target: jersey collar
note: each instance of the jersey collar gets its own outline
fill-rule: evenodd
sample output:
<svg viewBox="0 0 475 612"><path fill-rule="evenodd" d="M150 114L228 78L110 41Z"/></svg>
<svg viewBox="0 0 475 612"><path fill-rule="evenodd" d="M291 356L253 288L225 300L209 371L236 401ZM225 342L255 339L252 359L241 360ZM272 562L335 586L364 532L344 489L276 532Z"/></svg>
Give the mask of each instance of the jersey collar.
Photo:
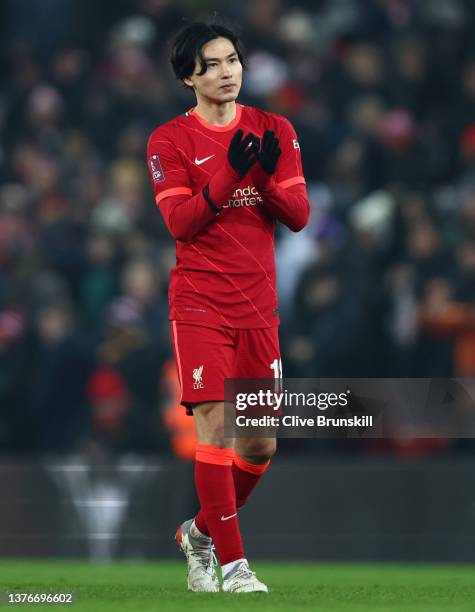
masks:
<svg viewBox="0 0 475 612"><path fill-rule="evenodd" d="M193 117L201 124L208 129L217 132L226 132L234 129L239 123L241 118L242 110L243 106L239 104L236 104L236 114L234 119L229 123L223 126L215 125L208 122L204 119L195 113L195 108L190 109L186 114L189 116Z"/></svg>

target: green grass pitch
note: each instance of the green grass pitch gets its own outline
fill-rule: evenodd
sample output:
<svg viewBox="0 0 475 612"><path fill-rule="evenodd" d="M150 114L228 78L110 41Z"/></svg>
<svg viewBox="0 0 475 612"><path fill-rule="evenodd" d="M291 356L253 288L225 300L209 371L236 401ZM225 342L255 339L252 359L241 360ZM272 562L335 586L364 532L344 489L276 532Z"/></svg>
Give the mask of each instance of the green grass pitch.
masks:
<svg viewBox="0 0 475 612"><path fill-rule="evenodd" d="M239 595L190 593L186 591L185 562L121 563L101 565L67 561L37 561L3 560L0 564L0 592L74 592L76 602L71 605L5 605L0 609L43 610L70 610L74 612L128 611L132 612L221 611L272 612L302 610L325 612L370 611L380 612L475 611L475 570L474 566L410 565L381 565L289 563L254 563L253 567L270 588L270 594Z"/></svg>

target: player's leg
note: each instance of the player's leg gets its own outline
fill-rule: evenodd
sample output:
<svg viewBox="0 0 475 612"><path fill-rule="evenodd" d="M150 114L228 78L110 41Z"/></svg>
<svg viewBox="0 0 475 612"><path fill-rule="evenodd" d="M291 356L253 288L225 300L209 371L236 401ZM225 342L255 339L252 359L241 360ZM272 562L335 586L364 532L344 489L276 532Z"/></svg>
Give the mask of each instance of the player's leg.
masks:
<svg viewBox="0 0 475 612"><path fill-rule="evenodd" d="M230 592L267 592L267 587L255 577L255 573L250 570L244 552L237 516L236 497L233 474L233 464L234 451L232 447L233 440L224 437L224 402L209 402L192 406L198 440L195 467L195 482L201 508L195 520L195 528L202 533L207 533L211 536L221 564L223 576L223 590Z"/></svg>
<svg viewBox="0 0 475 612"><path fill-rule="evenodd" d="M244 559L244 551L237 518L236 498L232 470L232 464L234 455L233 440L224 438L224 402L210 402L194 405L193 412L198 441L195 465L195 483L201 507L200 511L195 519L195 524L199 531L212 537L220 562L222 566L240 559Z"/></svg>
<svg viewBox="0 0 475 612"><path fill-rule="evenodd" d="M238 333L236 359L234 373L234 378L281 378L281 367L278 328L250 330L242 330ZM235 438L235 455L233 465L233 474L236 493L237 507L241 508L247 501L261 478L269 466L271 457L275 454L277 446L276 437Z"/></svg>
<svg viewBox="0 0 475 612"><path fill-rule="evenodd" d="M274 438L263 438L241 439L236 438L235 443L235 454L233 458L232 473L235 494L236 512L244 505L257 484L269 465L271 457L275 451L276 445ZM222 590L229 592L250 592L255 591L268 592L267 586L256 578L255 573L251 571L247 560L243 559L223 566L223 581Z"/></svg>
<svg viewBox="0 0 475 612"><path fill-rule="evenodd" d="M198 496L207 509L212 489L207 485L208 477L212 483L220 478L219 471L215 468L223 464L231 465L233 450L223 445L222 411L214 400L222 400L222 383L234 358L234 353L232 332L203 326L172 322L172 340L182 392L182 403L187 406L187 413L193 416L192 407L195 407L195 424L198 436L196 479ZM219 583L214 566L215 562L213 542L206 528L199 531L193 518L182 523L177 532L176 538L187 559L188 565L188 588L194 591L219 592ZM233 501L235 497L231 474L232 492ZM214 477L209 475L213 471L218 472Z"/></svg>
<svg viewBox="0 0 475 612"><path fill-rule="evenodd" d="M233 375L234 378L273 378L275 374L273 366L280 364L280 357L277 328L259 330L239 330L236 335L236 358ZM271 437L235 438L235 452L232 469L234 485L236 496L236 507L240 509L244 505L269 465L271 456L275 453L276 447L275 435ZM259 581L246 562L233 566L229 572L223 572L223 590L231 592L241 589L241 584L257 582L267 592L267 587Z"/></svg>

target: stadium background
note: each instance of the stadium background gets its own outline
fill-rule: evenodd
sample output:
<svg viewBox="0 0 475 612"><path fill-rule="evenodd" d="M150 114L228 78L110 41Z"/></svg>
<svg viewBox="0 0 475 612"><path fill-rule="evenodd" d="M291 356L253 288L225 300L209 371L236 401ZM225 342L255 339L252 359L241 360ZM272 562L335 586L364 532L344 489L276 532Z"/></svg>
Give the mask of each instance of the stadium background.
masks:
<svg viewBox="0 0 475 612"><path fill-rule="evenodd" d="M2 549L6 555L73 555L104 559L115 557L160 557L173 555L169 534L195 503L192 481L193 424L176 409L178 385L171 355L167 317L167 276L174 259L174 246L155 206L145 164L146 139L154 127L191 107L195 100L173 79L168 60L169 34L185 23L215 10L240 28L251 65L239 101L285 115L293 122L299 136L312 213L309 226L298 235L281 228L276 242L285 376L306 377L472 377L475 371L475 5L469 0L355 0L206 2L154 0L9 0L1 3L0 186L0 420ZM253 556L299 558L473 560L472 444L466 439L451 439L415 428L410 435L376 441L286 441L242 522ZM284 537L277 544L272 536L284 526Z"/></svg>

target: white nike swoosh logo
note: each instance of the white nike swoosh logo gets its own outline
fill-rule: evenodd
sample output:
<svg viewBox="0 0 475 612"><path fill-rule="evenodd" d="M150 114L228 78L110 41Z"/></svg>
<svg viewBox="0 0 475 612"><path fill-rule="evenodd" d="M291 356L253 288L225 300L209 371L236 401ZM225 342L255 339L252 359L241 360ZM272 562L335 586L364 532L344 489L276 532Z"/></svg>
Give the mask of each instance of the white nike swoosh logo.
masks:
<svg viewBox="0 0 475 612"><path fill-rule="evenodd" d="M213 157L214 157L214 154L202 159L197 159L199 158L195 157L195 164L199 166L200 165L202 164Z"/></svg>
<svg viewBox="0 0 475 612"><path fill-rule="evenodd" d="M222 515L221 517L221 521L225 521L230 519L238 515L236 514L238 513L235 513L229 516L226 516L226 517Z"/></svg>

